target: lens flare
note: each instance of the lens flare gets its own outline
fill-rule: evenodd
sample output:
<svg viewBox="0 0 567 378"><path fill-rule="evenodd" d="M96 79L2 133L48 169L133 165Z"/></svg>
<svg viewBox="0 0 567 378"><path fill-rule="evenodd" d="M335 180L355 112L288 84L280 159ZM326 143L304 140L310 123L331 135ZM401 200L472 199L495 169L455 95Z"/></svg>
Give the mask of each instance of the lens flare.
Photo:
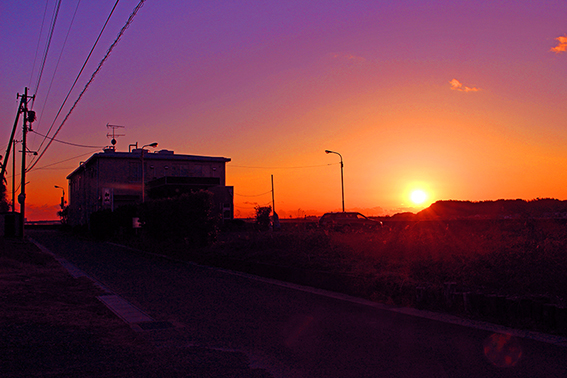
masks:
<svg viewBox="0 0 567 378"><path fill-rule="evenodd" d="M498 367L511 367L516 365L522 356L522 348L517 338L515 338L508 334L502 334L494 333L484 341L484 353L489 362Z"/></svg>

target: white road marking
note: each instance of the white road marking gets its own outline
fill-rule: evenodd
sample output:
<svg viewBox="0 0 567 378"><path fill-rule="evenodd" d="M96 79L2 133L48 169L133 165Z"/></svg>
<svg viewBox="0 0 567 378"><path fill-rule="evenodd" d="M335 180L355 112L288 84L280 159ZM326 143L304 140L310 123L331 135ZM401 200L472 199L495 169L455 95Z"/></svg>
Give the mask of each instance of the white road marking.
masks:
<svg viewBox="0 0 567 378"><path fill-rule="evenodd" d="M124 321L129 324L133 324L145 322L150 322L154 320L149 316L119 296L117 295L103 295L96 298L103 303L113 312Z"/></svg>
<svg viewBox="0 0 567 378"><path fill-rule="evenodd" d="M405 307L397 307L375 302L368 300L330 291L277 280L258 276L246 273L215 267L201 265L193 262L184 261L172 258L168 256L159 254L146 252L133 248L113 243L107 243L116 246L178 262L200 267L270 284L323 296L349 302L367 306L382 310L395 312L442 322L493 332L501 333L523 338L530 339L560 346L567 346L567 338L559 336L524 330L520 330L507 327L486 322L462 318L456 316L411 308ZM30 238L30 240L43 250L57 258L56 255ZM144 316L148 316L144 314L140 312ZM117 313L118 316L123 317Z"/></svg>
<svg viewBox="0 0 567 378"><path fill-rule="evenodd" d="M151 322L155 320L119 296L114 294L114 293L100 282L89 276L84 272L73 264L58 256L50 250L33 239L29 238L41 251L54 257L74 278L85 277L89 279L97 286L109 295L102 295L97 297L97 299L107 306L111 311L128 324L133 324L145 322Z"/></svg>

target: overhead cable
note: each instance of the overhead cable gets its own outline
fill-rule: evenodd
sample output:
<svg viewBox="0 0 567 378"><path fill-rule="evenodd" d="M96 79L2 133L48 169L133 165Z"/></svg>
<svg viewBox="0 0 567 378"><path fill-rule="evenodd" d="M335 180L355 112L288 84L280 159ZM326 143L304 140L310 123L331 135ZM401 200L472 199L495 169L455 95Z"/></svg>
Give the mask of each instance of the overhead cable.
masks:
<svg viewBox="0 0 567 378"><path fill-rule="evenodd" d="M81 1L79 0L77 4L68 28L67 33L59 54L49 86L46 94L44 97L43 106L40 112L40 118L38 121L39 124L41 121L41 116L44 112L44 110L48 102L49 97L54 80L57 73L59 64L66 46L71 29L74 23L75 18ZM35 99L35 95L32 104L32 109Z"/></svg>
<svg viewBox="0 0 567 378"><path fill-rule="evenodd" d="M140 0L139 4L135 8L126 23L120 31L118 36L108 50L104 57L101 61L82 91L55 133L52 138L55 138L63 126L82 97L94 79L96 75L100 70L102 66L126 30L132 22L134 18L139 10L144 4L145 0ZM31 166L27 170L32 170L45 153L51 144L53 140L51 140L39 156Z"/></svg>
<svg viewBox="0 0 567 378"><path fill-rule="evenodd" d="M272 190L269 191L264 193L263 193L255 195L241 195L243 194L234 193L235 195L243 197L257 197L272 193Z"/></svg>
<svg viewBox="0 0 567 378"><path fill-rule="evenodd" d="M259 169L297 169L312 168L336 165L341 164L339 163L330 163L328 164L319 165L303 166L291 166L287 167L283 166L274 166L270 167L264 166L248 166L230 165L231 168L238 168Z"/></svg>
<svg viewBox="0 0 567 378"><path fill-rule="evenodd" d="M91 151L86 153L69 158L59 161L52 163L36 168L36 170L46 169L52 166L66 162L72 160L77 159L77 158L92 154L92 153L96 151Z"/></svg>
<svg viewBox="0 0 567 378"><path fill-rule="evenodd" d="M114 5L103 26L88 55L73 83L67 94L46 134L49 135L63 109L63 108L72 92L87 64L105 29L115 9L118 4L119 0L117 0ZM36 160L31 162L32 166L27 169L31 169L42 156L49 146L50 144L49 142L48 144ZM67 116L59 128L60 129L67 118L82 95L86 88L85 88L67 115ZM37 149L39 151L42 147L47 138L44 138ZM58 131L57 131L53 137L57 135Z"/></svg>
<svg viewBox="0 0 567 378"><path fill-rule="evenodd" d="M34 55L34 59L31 72L30 73L29 86L31 86L33 75L38 54L39 48L41 42L41 38L43 33L43 29L47 12L48 5L48 1L45 2L44 13L40 29L40 33L38 39L38 41L36 47L36 51Z"/></svg>
<svg viewBox="0 0 567 378"><path fill-rule="evenodd" d="M35 89L36 95L38 93L41 80L45 66L53 35L58 16L59 11L61 3L61 0L59 0L55 9L53 18L44 54Z"/></svg>
<svg viewBox="0 0 567 378"><path fill-rule="evenodd" d="M72 146L84 148L96 148L100 149L104 148L104 146L100 146L84 145L68 142L59 140L42 134L34 130L29 130L29 131L38 135L56 142Z"/></svg>

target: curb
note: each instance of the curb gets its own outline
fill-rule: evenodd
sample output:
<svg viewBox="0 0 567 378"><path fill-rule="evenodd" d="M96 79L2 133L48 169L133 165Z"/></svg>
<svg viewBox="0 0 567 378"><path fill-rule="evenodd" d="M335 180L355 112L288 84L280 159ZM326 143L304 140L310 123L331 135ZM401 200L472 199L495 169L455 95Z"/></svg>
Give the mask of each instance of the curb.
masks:
<svg viewBox="0 0 567 378"><path fill-rule="evenodd" d="M521 333L544 332L551 338L560 339L559 345L567 345L567 339L563 339L567 332L567 308L550 303L545 303L542 298L538 299L510 297L467 290L457 290L458 286L457 282L446 282L442 288L421 285L416 287L396 285L396 289L402 299L407 299L404 307L394 303L395 308L429 312L434 311L441 316L458 317L475 322L487 322L501 326L521 329ZM226 258L207 258L203 256L184 260L165 255L145 251L112 242L106 243L125 248L135 252L175 261L241 272L271 280L276 280L346 295L378 303L373 300L376 287L385 286L369 277L362 277L298 268Z"/></svg>

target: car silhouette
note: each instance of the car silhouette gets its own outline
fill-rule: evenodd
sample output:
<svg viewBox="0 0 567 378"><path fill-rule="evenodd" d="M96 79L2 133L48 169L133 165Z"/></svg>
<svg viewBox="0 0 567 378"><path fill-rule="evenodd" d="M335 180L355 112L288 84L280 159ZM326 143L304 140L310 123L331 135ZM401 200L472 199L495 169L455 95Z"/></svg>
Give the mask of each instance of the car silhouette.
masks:
<svg viewBox="0 0 567 378"><path fill-rule="evenodd" d="M382 226L382 222L372 220L360 213L356 212L331 212L329 213L325 213L319 220L319 226L325 229L346 232L353 230L373 229Z"/></svg>

